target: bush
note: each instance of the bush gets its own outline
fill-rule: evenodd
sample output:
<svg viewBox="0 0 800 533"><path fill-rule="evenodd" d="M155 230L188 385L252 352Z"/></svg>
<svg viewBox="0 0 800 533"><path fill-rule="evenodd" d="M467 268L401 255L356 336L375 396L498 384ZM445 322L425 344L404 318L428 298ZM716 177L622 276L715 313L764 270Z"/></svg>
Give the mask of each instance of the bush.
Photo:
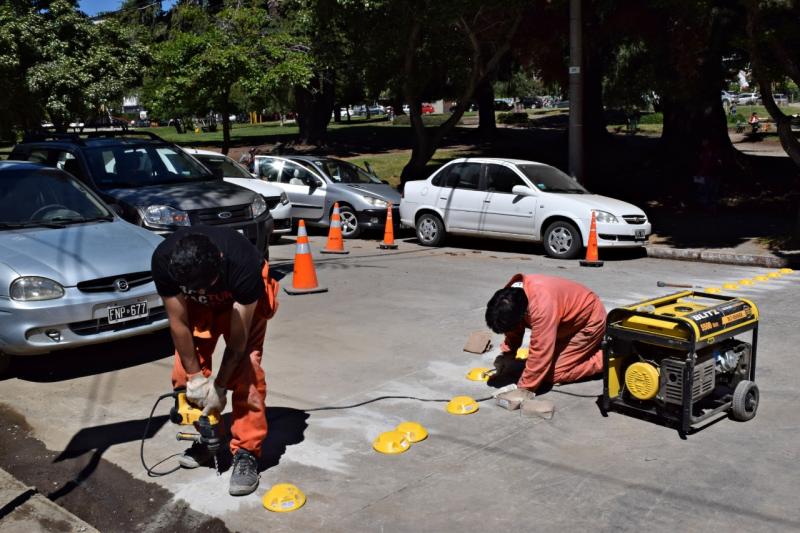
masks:
<svg viewBox="0 0 800 533"><path fill-rule="evenodd" d="M659 112L655 113L643 114L639 120L639 124L663 124L663 114Z"/></svg>
<svg viewBox="0 0 800 533"><path fill-rule="evenodd" d="M503 124L526 124L528 121L528 117L527 113L521 112L510 112L506 113L498 113L497 118L497 122Z"/></svg>
<svg viewBox="0 0 800 533"><path fill-rule="evenodd" d="M444 114L423 115L422 118L424 126L439 126L449 119L450 115L448 112ZM393 125L398 126L408 126L410 123L410 116L406 114L407 115L397 115L394 119Z"/></svg>

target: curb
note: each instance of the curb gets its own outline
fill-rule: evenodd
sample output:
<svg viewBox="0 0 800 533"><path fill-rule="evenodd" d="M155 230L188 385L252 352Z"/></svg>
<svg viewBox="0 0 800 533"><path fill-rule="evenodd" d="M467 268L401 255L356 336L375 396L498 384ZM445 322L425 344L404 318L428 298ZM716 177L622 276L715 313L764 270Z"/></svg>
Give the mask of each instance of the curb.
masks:
<svg viewBox="0 0 800 533"><path fill-rule="evenodd" d="M719 252L702 249L678 249L661 246L645 246L646 252L648 257L654 258L726 264L749 266L757 266L769 268L778 268L790 266L797 261L789 258L770 255L744 254L725 252Z"/></svg>
<svg viewBox="0 0 800 533"><path fill-rule="evenodd" d="M57 532L100 533L96 529L54 502L45 497L34 488L27 486L5 470L0 469L0 521L0 532Z"/></svg>

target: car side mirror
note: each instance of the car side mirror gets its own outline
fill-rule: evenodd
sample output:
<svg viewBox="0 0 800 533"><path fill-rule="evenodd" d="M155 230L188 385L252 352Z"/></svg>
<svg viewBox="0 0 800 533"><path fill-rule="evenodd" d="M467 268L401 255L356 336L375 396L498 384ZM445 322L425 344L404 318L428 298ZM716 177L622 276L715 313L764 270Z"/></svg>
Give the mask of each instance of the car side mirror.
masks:
<svg viewBox="0 0 800 533"><path fill-rule="evenodd" d="M382 179L380 180L383 184L390 185L390 183L386 180Z"/></svg>
<svg viewBox="0 0 800 533"><path fill-rule="evenodd" d="M535 192L529 187L522 185L517 185L512 187L512 193L519 196L536 196Z"/></svg>

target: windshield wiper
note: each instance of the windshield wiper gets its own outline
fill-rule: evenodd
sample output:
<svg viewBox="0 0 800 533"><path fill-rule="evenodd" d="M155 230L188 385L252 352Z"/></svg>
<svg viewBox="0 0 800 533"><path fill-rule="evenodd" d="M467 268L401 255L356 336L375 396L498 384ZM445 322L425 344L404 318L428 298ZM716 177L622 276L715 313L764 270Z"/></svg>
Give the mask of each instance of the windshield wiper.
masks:
<svg viewBox="0 0 800 533"><path fill-rule="evenodd" d="M29 222L0 222L0 228L9 229L27 228L36 227L61 228L66 227L62 224L57 222L49 221L31 221Z"/></svg>
<svg viewBox="0 0 800 533"><path fill-rule="evenodd" d="M106 221L112 221L113 217L109 215L102 215L104 216L86 217L55 217L47 221L50 222L54 222L64 224L83 223L87 222Z"/></svg>

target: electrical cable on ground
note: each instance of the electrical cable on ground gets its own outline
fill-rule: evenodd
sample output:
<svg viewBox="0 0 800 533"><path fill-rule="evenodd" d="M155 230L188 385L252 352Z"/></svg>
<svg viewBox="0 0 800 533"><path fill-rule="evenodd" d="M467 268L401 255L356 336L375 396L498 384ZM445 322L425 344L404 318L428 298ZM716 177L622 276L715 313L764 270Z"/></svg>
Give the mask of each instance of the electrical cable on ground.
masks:
<svg viewBox="0 0 800 533"><path fill-rule="evenodd" d="M173 397L173 393L167 393L158 397L147 419L143 436L140 445L140 457L142 465L145 469L149 477L161 477L172 473L180 469L182 467L178 466L166 471L155 471L156 466L157 467L171 458L178 456L179 454L173 454L159 461L151 467L148 467L144 458L144 444L148 437L151 420L158 405L162 400L169 397Z"/></svg>

